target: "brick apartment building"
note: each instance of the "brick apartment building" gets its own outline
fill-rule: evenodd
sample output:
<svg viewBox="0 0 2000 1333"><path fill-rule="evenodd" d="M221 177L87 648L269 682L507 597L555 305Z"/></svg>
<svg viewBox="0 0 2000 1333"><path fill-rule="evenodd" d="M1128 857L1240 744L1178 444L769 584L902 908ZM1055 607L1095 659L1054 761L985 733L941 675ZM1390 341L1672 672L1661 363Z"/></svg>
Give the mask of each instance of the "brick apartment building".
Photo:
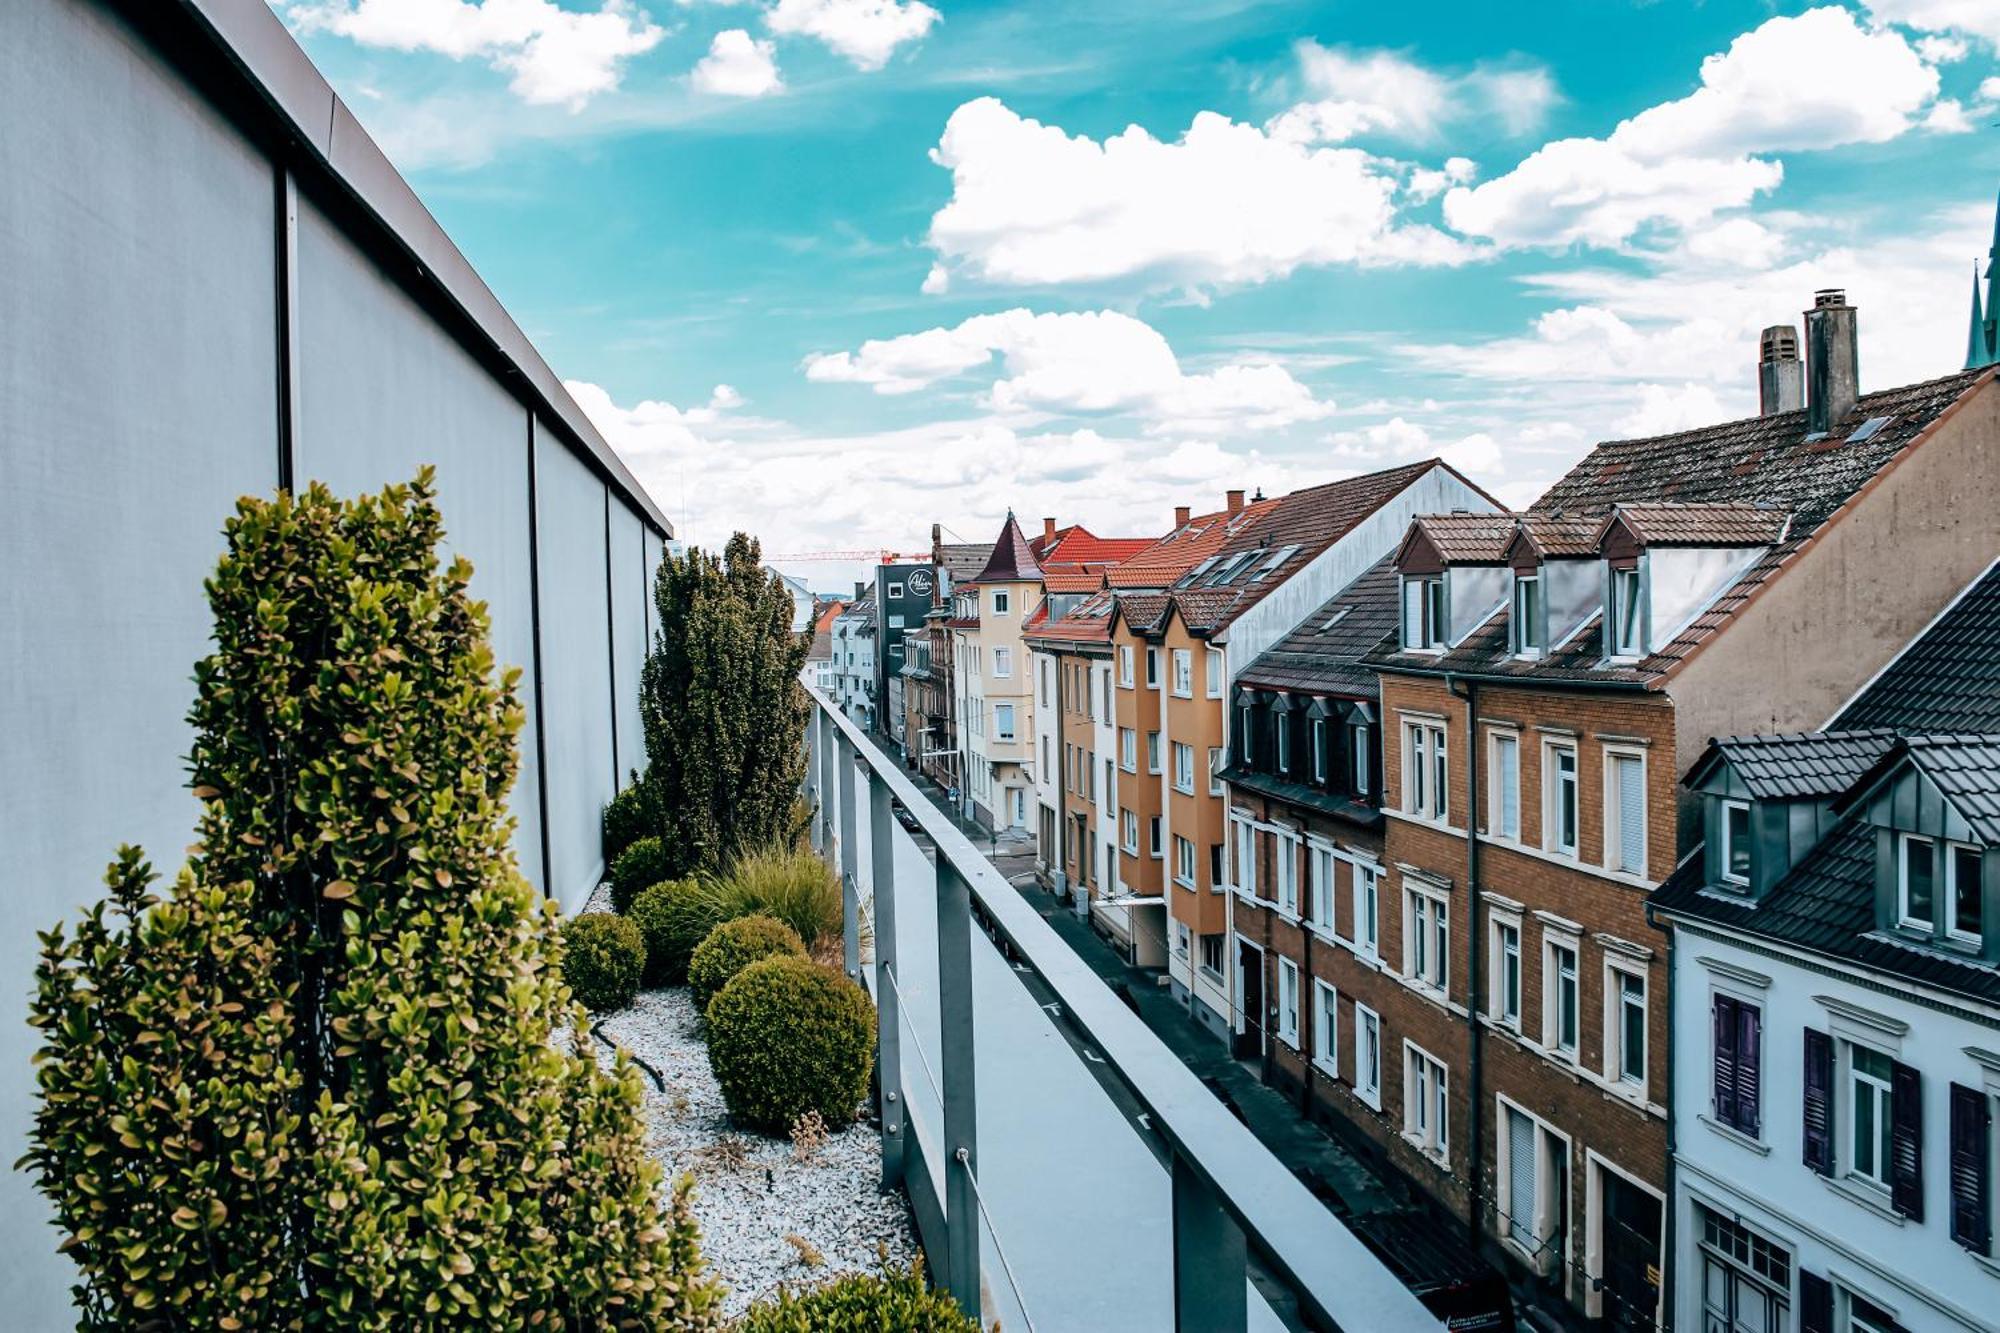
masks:
<svg viewBox="0 0 2000 1333"><path fill-rule="evenodd" d="M1853 307L1824 292L1808 315L1810 407L1775 397L1764 416L1714 427L1599 446L1523 516L1433 513L1413 522L1396 554L1399 634L1363 660L1380 674L1382 842L1373 956L1336 920L1316 931L1313 966L1298 975L1330 978L1335 1063L1353 1121L1428 1191L1479 1228L1497 1250L1583 1314L1622 1328L1655 1328L1672 1262L1667 1243L1668 1083L1667 938L1648 921L1646 900L1699 838L1677 782L1712 736L1818 726L1990 561L2000 542L2000 395L1982 372L1856 397ZM1297 1018L1284 1006L1278 1069L1301 1072L1323 1020L1301 991ZM1293 918L1267 848L1255 844L1239 889ZM1267 1016L1278 979L1274 965L1258 982ZM1766 338L1777 357L1797 341Z"/></svg>

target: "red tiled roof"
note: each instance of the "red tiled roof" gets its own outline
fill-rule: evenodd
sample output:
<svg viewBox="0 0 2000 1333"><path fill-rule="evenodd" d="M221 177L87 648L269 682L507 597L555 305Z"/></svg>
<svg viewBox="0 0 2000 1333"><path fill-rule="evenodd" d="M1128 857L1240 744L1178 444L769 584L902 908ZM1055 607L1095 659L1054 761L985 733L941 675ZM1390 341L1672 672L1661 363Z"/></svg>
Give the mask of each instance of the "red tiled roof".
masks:
<svg viewBox="0 0 2000 1333"><path fill-rule="evenodd" d="M1108 566L1098 565L1083 566L1065 566L1045 567L1043 581L1044 589L1050 593L1084 593L1093 592L1104 586Z"/></svg>
<svg viewBox="0 0 2000 1333"><path fill-rule="evenodd" d="M1042 641L1081 642L1104 642L1109 640L1111 613L1119 595L1107 590L1101 591L1086 599L1061 619L1053 622L1044 621L1039 627L1024 626L1024 635Z"/></svg>
<svg viewBox="0 0 2000 1333"><path fill-rule="evenodd" d="M1174 582L1200 561L1216 553L1233 534L1252 525L1278 505L1278 500L1263 500L1248 505L1233 514L1225 510L1197 516L1124 561L1108 575L1114 587L1163 588Z"/></svg>

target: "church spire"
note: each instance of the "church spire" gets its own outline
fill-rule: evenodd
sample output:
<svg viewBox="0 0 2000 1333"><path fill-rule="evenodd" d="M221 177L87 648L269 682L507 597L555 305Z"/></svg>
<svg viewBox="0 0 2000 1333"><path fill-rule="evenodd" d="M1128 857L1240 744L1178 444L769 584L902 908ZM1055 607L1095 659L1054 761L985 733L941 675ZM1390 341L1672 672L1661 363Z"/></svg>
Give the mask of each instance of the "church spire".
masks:
<svg viewBox="0 0 2000 1333"><path fill-rule="evenodd" d="M1971 369L2000 363L2000 205L1997 204L1993 243L1988 256L1984 306L1982 310L1978 265L1975 261L1966 368Z"/></svg>
<svg viewBox="0 0 2000 1333"><path fill-rule="evenodd" d="M1991 363L1992 357L1988 341L1986 323L1981 303L1979 263L1975 260L1973 264L1970 314L1966 369L1976 369Z"/></svg>

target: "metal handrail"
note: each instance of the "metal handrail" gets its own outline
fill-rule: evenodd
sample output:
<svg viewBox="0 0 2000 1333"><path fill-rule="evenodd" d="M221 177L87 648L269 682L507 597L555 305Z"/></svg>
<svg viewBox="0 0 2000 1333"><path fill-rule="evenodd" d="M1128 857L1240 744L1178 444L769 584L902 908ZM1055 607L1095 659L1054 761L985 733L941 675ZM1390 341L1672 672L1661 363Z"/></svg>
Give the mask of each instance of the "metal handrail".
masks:
<svg viewBox="0 0 2000 1333"><path fill-rule="evenodd" d="M821 723L830 723L853 755L908 811L1014 954L1054 995L1066 1016L1094 1045L1132 1094L1171 1149L1176 1241L1174 1284L1182 1328L1198 1327L1187 1302L1219 1279L1212 1262L1202 1274L1191 1270L1210 1256L1182 1256L1183 1235L1212 1240L1236 1229L1267 1270L1291 1290L1305 1319L1324 1329L1394 1333L1438 1330L1442 1322L1243 1125L1236 1120L1176 1055L1128 1009L956 826L932 805L899 765L817 687L807 686ZM841 799L853 800L852 769L835 784ZM850 840L854 825L851 805L841 811L840 830ZM815 788L827 800L824 767Z"/></svg>

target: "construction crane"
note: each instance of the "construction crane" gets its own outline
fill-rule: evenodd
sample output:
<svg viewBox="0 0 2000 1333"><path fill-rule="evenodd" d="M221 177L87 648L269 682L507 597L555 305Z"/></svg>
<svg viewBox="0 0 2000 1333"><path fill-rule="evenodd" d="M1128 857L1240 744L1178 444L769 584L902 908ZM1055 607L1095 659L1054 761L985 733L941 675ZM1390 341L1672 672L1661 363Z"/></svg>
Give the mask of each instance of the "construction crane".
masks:
<svg viewBox="0 0 2000 1333"><path fill-rule="evenodd" d="M829 550L765 555L765 563L858 562L882 564L891 563L929 562L929 552L913 553L898 553L883 549L870 550Z"/></svg>

